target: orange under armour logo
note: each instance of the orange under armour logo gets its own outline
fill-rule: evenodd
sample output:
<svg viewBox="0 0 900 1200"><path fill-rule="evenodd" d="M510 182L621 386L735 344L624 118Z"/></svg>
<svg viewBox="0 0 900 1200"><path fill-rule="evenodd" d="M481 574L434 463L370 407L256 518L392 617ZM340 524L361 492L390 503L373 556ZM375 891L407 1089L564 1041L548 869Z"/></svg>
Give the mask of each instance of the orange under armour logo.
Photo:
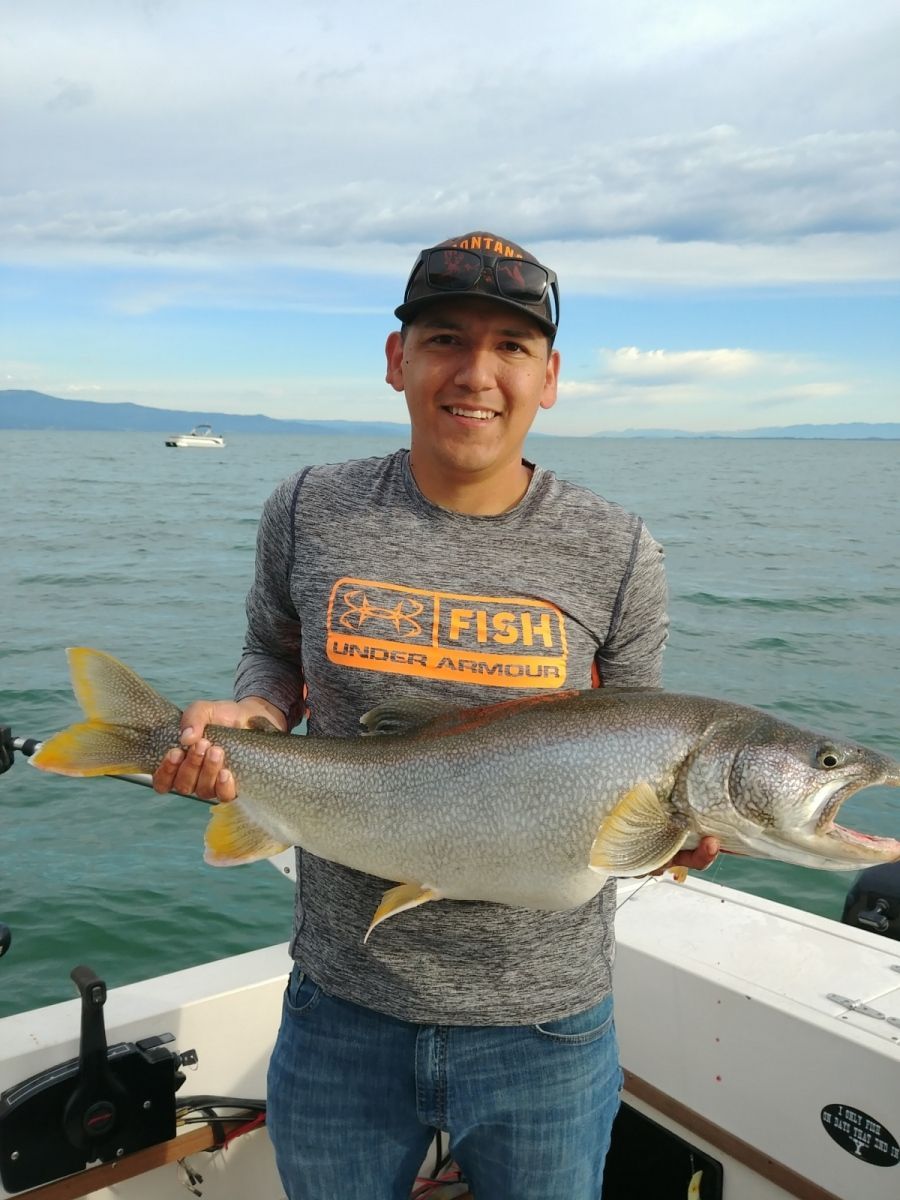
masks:
<svg viewBox="0 0 900 1200"><path fill-rule="evenodd" d="M329 660L347 667L461 682L477 682L486 686L560 689L566 681L567 647L562 612L549 602L529 597L498 597L424 590L383 582L343 577L332 586L327 615L326 652Z"/></svg>
<svg viewBox="0 0 900 1200"><path fill-rule="evenodd" d="M382 620L390 624L398 636L413 638L419 637L422 633L422 626L414 619L424 613L424 606L420 601L410 598L401 598L391 608L370 603L368 594L362 589L342 591L341 601L345 608L338 618L338 623L345 628L355 632L371 621Z"/></svg>

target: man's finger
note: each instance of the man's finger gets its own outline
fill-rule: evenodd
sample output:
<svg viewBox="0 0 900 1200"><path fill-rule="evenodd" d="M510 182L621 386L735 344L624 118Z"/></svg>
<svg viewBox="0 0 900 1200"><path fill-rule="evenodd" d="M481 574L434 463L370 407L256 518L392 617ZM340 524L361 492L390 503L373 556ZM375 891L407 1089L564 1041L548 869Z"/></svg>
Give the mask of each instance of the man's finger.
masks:
<svg viewBox="0 0 900 1200"><path fill-rule="evenodd" d="M708 836L703 838L692 853L692 861L690 865L696 870L704 870L716 859L719 849L719 844L717 839Z"/></svg>
<svg viewBox="0 0 900 1200"><path fill-rule="evenodd" d="M224 754L221 748L217 746L209 746L204 756L198 776L195 793L203 799L211 799L216 798L217 778L224 765Z"/></svg>
<svg viewBox="0 0 900 1200"><path fill-rule="evenodd" d="M233 801L237 795L237 790L233 775L227 769L223 769L218 773L216 788L216 799L221 803L227 803Z"/></svg>
<svg viewBox="0 0 900 1200"><path fill-rule="evenodd" d="M168 751L163 761L152 776L154 790L161 793L166 793L171 791L179 768L184 759L184 752L176 747Z"/></svg>

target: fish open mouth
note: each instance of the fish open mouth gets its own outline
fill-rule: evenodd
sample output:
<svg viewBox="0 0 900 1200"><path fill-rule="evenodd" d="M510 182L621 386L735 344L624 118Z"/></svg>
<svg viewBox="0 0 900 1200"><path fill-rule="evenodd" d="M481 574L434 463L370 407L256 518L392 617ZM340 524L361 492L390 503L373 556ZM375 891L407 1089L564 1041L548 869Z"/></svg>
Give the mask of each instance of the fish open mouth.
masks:
<svg viewBox="0 0 900 1200"><path fill-rule="evenodd" d="M819 811L815 824L816 833L826 835L843 827L835 825L835 818L844 802L859 790L861 785L853 781L849 782L839 779L828 781L816 795L816 805Z"/></svg>
<svg viewBox="0 0 900 1200"><path fill-rule="evenodd" d="M816 798L820 808L815 824L815 835L829 838L864 851L879 852L886 858L891 855L900 859L900 841L890 838L866 834L838 824L835 819L843 803L851 796L871 785L870 781L855 781L833 780L824 785L819 791ZM889 786L900 786L900 781L890 777L883 781Z"/></svg>

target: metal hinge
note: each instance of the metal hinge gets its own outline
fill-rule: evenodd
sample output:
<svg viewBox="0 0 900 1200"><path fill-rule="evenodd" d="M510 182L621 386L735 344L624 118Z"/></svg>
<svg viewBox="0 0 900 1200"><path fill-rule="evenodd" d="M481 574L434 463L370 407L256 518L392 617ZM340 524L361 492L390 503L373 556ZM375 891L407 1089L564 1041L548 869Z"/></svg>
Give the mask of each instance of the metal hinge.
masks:
<svg viewBox="0 0 900 1200"><path fill-rule="evenodd" d="M862 1003L834 993L828 993L825 998L846 1009L874 1019L882 1020L886 1019L885 1014L880 1011ZM894 1023L895 1018L891 1018L891 1023Z"/></svg>

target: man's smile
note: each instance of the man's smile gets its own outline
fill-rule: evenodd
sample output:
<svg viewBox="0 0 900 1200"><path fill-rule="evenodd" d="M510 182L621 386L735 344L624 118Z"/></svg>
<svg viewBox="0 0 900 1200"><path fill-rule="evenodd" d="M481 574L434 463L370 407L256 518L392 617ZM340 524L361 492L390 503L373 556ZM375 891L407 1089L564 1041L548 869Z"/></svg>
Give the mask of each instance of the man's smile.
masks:
<svg viewBox="0 0 900 1200"><path fill-rule="evenodd" d="M467 408L459 406L444 406L445 411L456 417L469 418L481 421L488 421L499 415L499 414L490 410L483 409Z"/></svg>

